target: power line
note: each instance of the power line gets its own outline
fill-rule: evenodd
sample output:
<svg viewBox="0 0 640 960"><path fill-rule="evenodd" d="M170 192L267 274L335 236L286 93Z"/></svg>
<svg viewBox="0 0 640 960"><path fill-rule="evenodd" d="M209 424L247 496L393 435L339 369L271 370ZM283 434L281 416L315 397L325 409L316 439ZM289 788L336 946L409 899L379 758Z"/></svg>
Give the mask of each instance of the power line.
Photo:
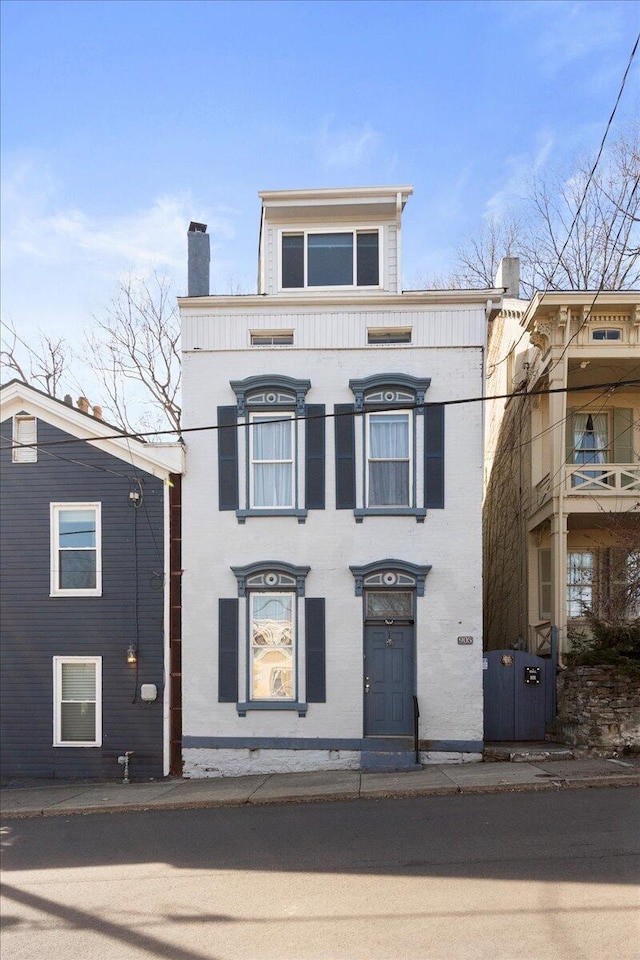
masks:
<svg viewBox="0 0 640 960"><path fill-rule="evenodd" d="M563 393L576 393L594 390L614 390L622 386L633 386L640 385L640 378L570 387L562 387L488 396L484 395L432 402L373 405L362 410L353 410L318 414L289 416L280 418L276 416L269 420L270 423L299 422L322 419L327 420L347 416L359 416L369 413L412 410L421 410L432 407L445 407L473 403L484 403L495 400L523 398ZM116 439L138 439L145 436L155 436L167 434L175 434L175 429L131 433L121 432L100 437L71 438L62 440L29 443L12 443L9 449L24 448L40 448L84 442L90 443ZM181 427L181 434L224 430L240 428L238 424L221 425L212 424L198 427ZM246 426L251 427L253 421L247 421Z"/></svg>
<svg viewBox="0 0 640 960"><path fill-rule="evenodd" d="M548 292L553 278L560 264L585 201L597 167L603 152L605 143L627 81L628 75L640 41L640 32L637 36L626 67L617 96L602 137L597 155L589 174L578 206L563 246L559 254L555 265L546 282L542 297ZM492 364L492 369L506 360L513 350L517 347L527 331L524 329L519 339L504 357ZM594 305L598 295L602 291L606 276L607 264L603 268L601 284L594 298L589 315ZM622 223L612 249L611 258L621 231L628 209L623 212ZM630 202L638 185L637 179L629 201ZM610 233L606 236L608 241Z"/></svg>

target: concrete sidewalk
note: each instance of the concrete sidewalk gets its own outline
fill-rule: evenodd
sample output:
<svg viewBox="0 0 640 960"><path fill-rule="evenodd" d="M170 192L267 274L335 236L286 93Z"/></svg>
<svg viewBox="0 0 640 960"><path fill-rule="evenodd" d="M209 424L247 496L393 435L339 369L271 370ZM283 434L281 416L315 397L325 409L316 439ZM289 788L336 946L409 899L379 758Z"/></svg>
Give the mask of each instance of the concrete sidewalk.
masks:
<svg viewBox="0 0 640 960"><path fill-rule="evenodd" d="M358 771L331 771L192 780L174 779L155 782L128 783L114 782L93 783L53 782L31 786L14 786L9 784L0 789L0 810L6 818L48 816L158 809L166 810L241 805L377 798L520 791L601 786L640 786L640 759L628 760L584 759L535 763L478 763L430 765L421 770L403 773L362 773Z"/></svg>

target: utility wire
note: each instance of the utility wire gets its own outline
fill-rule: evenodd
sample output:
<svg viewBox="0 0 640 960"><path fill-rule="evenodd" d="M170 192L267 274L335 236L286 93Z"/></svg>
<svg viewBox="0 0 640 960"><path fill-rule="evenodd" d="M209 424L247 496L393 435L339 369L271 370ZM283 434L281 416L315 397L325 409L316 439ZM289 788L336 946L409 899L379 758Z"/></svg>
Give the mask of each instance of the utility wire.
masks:
<svg viewBox="0 0 640 960"><path fill-rule="evenodd" d="M580 200L563 246L558 256L555 266L550 273L543 292L542 297L549 291L551 283L560 264L583 206L586 200L587 194L604 149L605 143L626 84L628 75L630 70L640 42L640 32L636 38L621 83L618 94L602 136L598 152L589 174ZM505 361L513 350L517 347L527 331L524 329L519 339L504 357L492 364L492 369ZM608 263L604 266L601 284L591 307L592 311L595 300L603 288ZM628 212L628 207L623 213L622 223L612 249L612 256L624 222L625 217ZM637 179L636 183L628 202L630 202L638 185ZM610 232L607 236L607 242L610 236Z"/></svg>
<svg viewBox="0 0 640 960"><path fill-rule="evenodd" d="M318 414L289 416L280 418L276 416L269 420L270 423L299 422L322 419L327 420L347 416L359 416L369 413L410 410L461 405L469 403L485 403L493 400L523 398L562 393L576 393L604 389L615 389L621 386L633 386L640 385L640 378L634 378L580 386L552 388L487 396L483 395L436 402L430 402L375 405L362 410L353 410ZM161 431L155 431L128 433L124 431L100 437L72 438L61 440L30 443L12 443L9 448L38 448L65 445L81 442L99 442L115 439L138 439L145 436L152 436L176 433L172 428ZM236 429L241 425L235 424L223 425L212 424L198 427L181 427L181 434ZM248 421L247 426L252 427L252 421Z"/></svg>

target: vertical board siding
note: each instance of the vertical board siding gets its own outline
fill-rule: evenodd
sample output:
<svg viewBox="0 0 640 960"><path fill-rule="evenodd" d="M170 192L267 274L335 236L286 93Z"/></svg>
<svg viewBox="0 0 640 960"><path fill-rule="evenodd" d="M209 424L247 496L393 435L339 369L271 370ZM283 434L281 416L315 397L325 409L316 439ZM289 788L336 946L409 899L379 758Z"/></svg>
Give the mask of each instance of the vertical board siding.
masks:
<svg viewBox="0 0 640 960"><path fill-rule="evenodd" d="M131 778L138 779L163 776L164 589L164 488L161 480L80 440L64 450L76 463L40 453L36 463L12 464L10 448L0 450L3 490L0 506L0 602L2 606L2 668L0 678L0 710L4 777L80 777L123 778L117 755L132 750ZM103 588L101 597L50 597L50 502L99 502L102 506L102 552ZM53 747L53 656L102 656L102 747L91 748ZM38 442L72 439L68 434L38 419ZM154 703L140 703L139 684L155 683L159 695ZM138 668L126 663L127 646L138 644ZM131 478L138 478L144 499L137 509L129 498L130 491L140 489ZM11 421L3 422L2 431L5 435Z"/></svg>
<svg viewBox="0 0 640 960"><path fill-rule="evenodd" d="M367 346L367 327L412 326L412 347L444 347L483 346L486 330L484 310L473 306L432 306L421 309L404 307L399 303L397 308L377 308L373 302L370 308L348 309L305 310L288 308L284 301L279 308L271 304L262 304L259 311L242 311L212 316L183 313L182 322L184 351L197 347L201 350L252 350L259 354L263 348L250 346L248 330L294 329L294 346L281 349L349 349Z"/></svg>

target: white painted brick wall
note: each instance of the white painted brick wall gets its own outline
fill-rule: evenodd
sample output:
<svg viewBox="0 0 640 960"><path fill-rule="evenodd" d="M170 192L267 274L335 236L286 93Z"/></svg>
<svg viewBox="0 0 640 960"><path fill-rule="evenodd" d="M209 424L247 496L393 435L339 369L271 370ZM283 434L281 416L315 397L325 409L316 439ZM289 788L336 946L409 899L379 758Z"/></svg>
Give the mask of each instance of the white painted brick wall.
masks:
<svg viewBox="0 0 640 960"><path fill-rule="evenodd" d="M432 740L482 740L482 596L481 585L482 403L447 407L446 414L446 509L429 511L424 525L409 517L369 517L357 525L350 510L335 511L334 420L327 420L326 451L327 510L310 512L304 525L292 517L250 518L241 526L232 511L219 513L216 431L186 433L186 472L183 483L183 732L186 736L360 738L363 732L362 599L355 597L355 581L348 567L390 557L432 566L423 598L417 599L417 690L420 702L420 737ZM306 597L326 597L327 703L309 705L307 716L301 719L295 712L252 711L240 719L234 704L217 703L217 634L218 598L237 596L237 583L230 567L265 560L280 560L312 567L306 581ZM184 427L215 424L217 406L234 404L235 398L228 381L269 373L312 380L307 403L324 403L331 414L334 404L354 402L348 380L386 371L432 378L427 400L433 402L482 395L482 344L475 347L421 348L400 351L375 348L321 351L250 349L222 352L201 351L184 355ZM255 769L256 756L246 751L232 751L226 760L220 751L185 750L186 770L190 776L202 776L212 763L220 770L248 773ZM262 751L267 768L256 770L336 768L328 751L285 751L289 758L276 759L276 751ZM472 646L458 646L458 635L473 635ZM342 751L347 769L354 759Z"/></svg>

